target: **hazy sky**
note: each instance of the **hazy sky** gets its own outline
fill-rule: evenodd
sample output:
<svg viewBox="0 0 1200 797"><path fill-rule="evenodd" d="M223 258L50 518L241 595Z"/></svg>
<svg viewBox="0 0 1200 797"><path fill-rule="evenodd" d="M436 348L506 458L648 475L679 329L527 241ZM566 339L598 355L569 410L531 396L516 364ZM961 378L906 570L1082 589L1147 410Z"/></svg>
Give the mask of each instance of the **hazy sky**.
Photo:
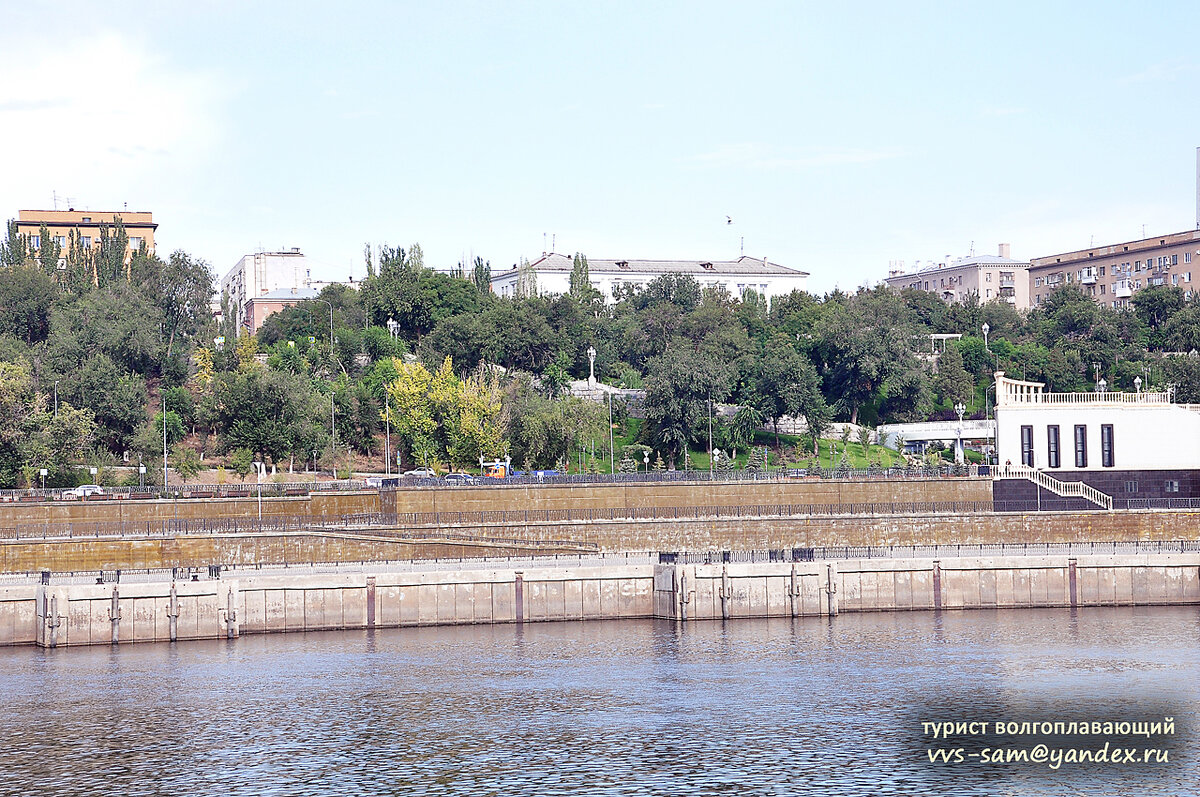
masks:
<svg viewBox="0 0 1200 797"><path fill-rule="evenodd" d="M6 156L0 179L0 216L51 205L53 191L79 208L152 210L161 253L181 247L209 261L220 276L247 252L297 245L318 263L313 276L362 276L364 243L422 244L427 264L442 268L478 254L499 268L541 253L555 235L557 252L628 258L730 258L740 251L809 271L814 292L878 281L890 263L993 252L1002 241L1021 259L1087 246L1188 229L1195 225L1196 150L1200 140L1200 60L1195 43L1200 3L705 3L285 3L246 2L6 4L0 32L0 128Z"/></svg>

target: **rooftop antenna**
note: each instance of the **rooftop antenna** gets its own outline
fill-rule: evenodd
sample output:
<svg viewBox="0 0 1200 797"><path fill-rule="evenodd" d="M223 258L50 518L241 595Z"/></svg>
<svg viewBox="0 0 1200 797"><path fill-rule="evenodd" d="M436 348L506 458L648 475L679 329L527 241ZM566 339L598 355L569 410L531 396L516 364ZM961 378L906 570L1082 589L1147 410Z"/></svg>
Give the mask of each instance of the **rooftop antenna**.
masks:
<svg viewBox="0 0 1200 797"><path fill-rule="evenodd" d="M56 190L52 190L52 200L53 208L56 212L58 208L58 199L57 195Z"/></svg>
<svg viewBox="0 0 1200 797"><path fill-rule="evenodd" d="M544 231L543 236L543 255L547 254L546 243L547 235Z"/></svg>
<svg viewBox="0 0 1200 797"><path fill-rule="evenodd" d="M969 256L974 256L975 254L975 247L973 239L970 243L969 254Z"/></svg>
<svg viewBox="0 0 1200 797"><path fill-rule="evenodd" d="M1197 147L1196 152L1197 161L1196 170L1196 228L1200 230L1200 147Z"/></svg>
<svg viewBox="0 0 1200 797"><path fill-rule="evenodd" d="M1146 236L1145 235L1145 225L1143 222L1142 229L1142 236L1143 240Z"/></svg>
<svg viewBox="0 0 1200 797"><path fill-rule="evenodd" d="M740 242L739 255L744 257L744 235L740 238Z"/></svg>

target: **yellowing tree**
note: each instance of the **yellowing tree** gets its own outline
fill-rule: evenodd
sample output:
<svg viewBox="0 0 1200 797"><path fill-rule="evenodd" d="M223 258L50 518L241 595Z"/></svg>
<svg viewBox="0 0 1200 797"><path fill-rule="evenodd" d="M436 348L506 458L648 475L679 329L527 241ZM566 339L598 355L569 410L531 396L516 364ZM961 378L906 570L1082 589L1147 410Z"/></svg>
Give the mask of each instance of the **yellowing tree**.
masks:
<svg viewBox="0 0 1200 797"><path fill-rule="evenodd" d="M434 381L433 375L420 363L407 363L397 358L392 361L398 377L386 386L392 428L401 439L408 444L411 456L417 461L423 463L435 462L439 459L436 438L438 423L434 415L431 397L431 387Z"/></svg>
<svg viewBox="0 0 1200 797"><path fill-rule="evenodd" d="M468 378L460 384L454 413L447 419L447 431L450 443L449 452L451 462L460 465L476 462L481 458L498 458L507 448L504 434L502 392L495 378L486 379L481 375Z"/></svg>

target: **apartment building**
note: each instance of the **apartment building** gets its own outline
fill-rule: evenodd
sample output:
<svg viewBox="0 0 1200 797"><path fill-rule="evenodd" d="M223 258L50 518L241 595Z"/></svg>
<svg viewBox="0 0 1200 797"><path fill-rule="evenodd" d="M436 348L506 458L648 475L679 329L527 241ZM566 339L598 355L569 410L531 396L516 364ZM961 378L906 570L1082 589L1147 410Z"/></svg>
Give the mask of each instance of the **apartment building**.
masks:
<svg viewBox="0 0 1200 797"><path fill-rule="evenodd" d="M263 252L245 255L222 278L220 288L222 296L228 295L231 313L238 329L238 334L255 334L262 324L270 315L304 300L317 298L321 290L332 284L342 284L356 288L358 284L352 278L346 282L313 279L309 262L299 248L293 247L285 251Z"/></svg>
<svg viewBox="0 0 1200 797"><path fill-rule="evenodd" d="M1194 274L1194 259L1200 256L1200 229L1094 247L1033 259L1029 271L1030 290L1033 306L1039 305L1054 289L1063 284L1077 284L1098 302L1114 307L1126 306L1137 291L1152 285L1168 285L1180 287L1190 296L1195 287L1193 278L1200 282L1200 270Z"/></svg>
<svg viewBox="0 0 1200 797"><path fill-rule="evenodd" d="M1029 307L1029 262L1011 259L1009 244L999 244L998 255L971 256L952 261L935 263L913 271L891 269L885 283L896 292L907 288L934 293L947 303L960 302L974 293L982 304L996 300L1007 302L1020 311Z"/></svg>
<svg viewBox="0 0 1200 797"><path fill-rule="evenodd" d="M158 225L153 221L152 212L109 211L78 211L73 208L65 211L53 210L19 210L16 224L18 233L28 238L31 251L38 251L41 247L41 228L45 225L49 236L57 242L65 253L73 231L79 235L81 244L87 248L99 246L101 226L114 227L119 219L128 237L127 260L132 252L145 245L147 253L153 253L155 248L154 236Z"/></svg>

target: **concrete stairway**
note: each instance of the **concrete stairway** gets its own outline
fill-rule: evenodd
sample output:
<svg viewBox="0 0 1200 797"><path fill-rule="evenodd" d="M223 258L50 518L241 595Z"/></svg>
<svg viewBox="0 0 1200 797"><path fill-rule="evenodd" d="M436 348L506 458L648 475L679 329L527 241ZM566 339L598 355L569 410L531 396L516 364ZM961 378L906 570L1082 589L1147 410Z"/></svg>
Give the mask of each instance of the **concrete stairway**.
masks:
<svg viewBox="0 0 1200 797"><path fill-rule="evenodd" d="M1082 482L1066 482L1060 481L1041 471L1025 466L1010 466L996 468L996 479L1016 478L1025 479L1046 490L1062 497L1080 497L1104 509L1113 511L1113 498Z"/></svg>

